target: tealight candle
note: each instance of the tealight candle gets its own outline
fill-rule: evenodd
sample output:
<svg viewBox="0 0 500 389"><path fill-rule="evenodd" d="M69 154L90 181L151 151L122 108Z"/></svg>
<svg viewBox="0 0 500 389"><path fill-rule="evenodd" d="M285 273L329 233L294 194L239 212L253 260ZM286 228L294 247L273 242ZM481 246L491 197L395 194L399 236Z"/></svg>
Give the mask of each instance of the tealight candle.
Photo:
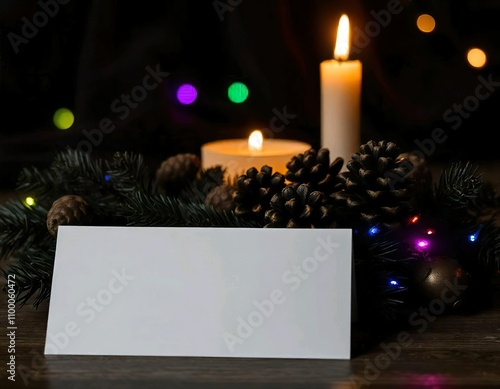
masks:
<svg viewBox="0 0 500 389"><path fill-rule="evenodd" d="M233 179L245 173L248 168L253 167L259 169L265 165L272 167L273 171L285 174L287 170L286 165L295 155L302 153L311 148L310 144L301 141L281 139L263 139L261 131L257 130L250 135L248 139L230 139L211 142L204 144L201 149L201 154L202 168L206 169L217 166L222 166L226 171L226 178Z"/></svg>

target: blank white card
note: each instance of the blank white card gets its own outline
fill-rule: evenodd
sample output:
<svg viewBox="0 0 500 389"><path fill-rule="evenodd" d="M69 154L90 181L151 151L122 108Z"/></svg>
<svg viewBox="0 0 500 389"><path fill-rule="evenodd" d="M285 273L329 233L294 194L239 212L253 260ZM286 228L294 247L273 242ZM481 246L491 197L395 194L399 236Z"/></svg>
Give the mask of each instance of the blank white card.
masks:
<svg viewBox="0 0 500 389"><path fill-rule="evenodd" d="M188 228L59 226L45 348L45 354L79 355L168 356L349 359L351 322L352 230L346 229Z"/></svg>

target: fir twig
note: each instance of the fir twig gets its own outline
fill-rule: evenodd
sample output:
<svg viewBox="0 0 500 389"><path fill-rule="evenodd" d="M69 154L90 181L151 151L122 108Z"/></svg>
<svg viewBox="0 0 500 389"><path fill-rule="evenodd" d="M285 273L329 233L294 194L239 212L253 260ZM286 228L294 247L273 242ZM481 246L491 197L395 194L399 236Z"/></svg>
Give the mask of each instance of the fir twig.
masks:
<svg viewBox="0 0 500 389"><path fill-rule="evenodd" d="M22 308L30 299L34 298L32 305L35 309L45 300L50 297L55 251L53 247L48 249L40 250L33 254L29 254L21 258L14 264L3 270L4 276L11 275L15 275L16 285L16 300Z"/></svg>
<svg viewBox="0 0 500 389"><path fill-rule="evenodd" d="M106 174L107 178L115 189L123 196L136 192L143 192L149 194L156 193L157 187L156 179L154 177L153 173L145 163L142 155L140 154L126 152L122 153L117 152L110 163Z"/></svg>
<svg viewBox="0 0 500 389"><path fill-rule="evenodd" d="M5 204L0 207L0 258L4 258L11 255L16 252L22 252L28 250L30 246L36 243L40 243L45 244L52 239L46 227L47 210L39 205L31 207L17 200L10 200Z"/></svg>
<svg viewBox="0 0 500 389"><path fill-rule="evenodd" d="M194 180L190 181L186 186L182 188L178 196L183 202L203 203L207 195L211 189L224 183L224 174L225 170L220 165L215 167L201 170L198 177Z"/></svg>

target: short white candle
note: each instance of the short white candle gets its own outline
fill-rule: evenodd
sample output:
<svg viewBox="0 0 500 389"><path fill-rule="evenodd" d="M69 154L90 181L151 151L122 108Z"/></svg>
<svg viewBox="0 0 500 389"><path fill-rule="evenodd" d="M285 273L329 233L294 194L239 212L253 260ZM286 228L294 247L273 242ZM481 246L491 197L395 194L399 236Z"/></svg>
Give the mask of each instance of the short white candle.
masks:
<svg viewBox="0 0 500 389"><path fill-rule="evenodd" d="M255 167L260 171L261 167L265 165L272 167L273 172L278 172L284 175L287 171L286 164L295 156L311 148L310 144L301 141L281 139L263 139L261 131L252 133L248 139L230 139L211 142L204 144L201 149L201 154L202 168L206 169L217 166L222 166L226 171L226 177L230 180L238 177L246 172L248 168Z"/></svg>

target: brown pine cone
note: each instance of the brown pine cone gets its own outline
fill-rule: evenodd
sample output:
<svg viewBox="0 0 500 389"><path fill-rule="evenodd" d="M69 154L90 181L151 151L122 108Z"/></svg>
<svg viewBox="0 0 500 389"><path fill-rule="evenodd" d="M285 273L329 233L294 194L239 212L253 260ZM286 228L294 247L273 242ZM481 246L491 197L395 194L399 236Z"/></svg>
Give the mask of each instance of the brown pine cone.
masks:
<svg viewBox="0 0 500 389"><path fill-rule="evenodd" d="M293 183L284 187L282 191L274 195L270 201L271 209L267 210L265 214L266 223L264 228L321 228L332 227L334 223L333 205L326 205L323 199L325 195L319 191L313 191L310 184L303 184Z"/></svg>
<svg viewBox="0 0 500 389"><path fill-rule="evenodd" d="M189 153L184 153L172 156L163 161L157 170L156 173L157 184L160 191L167 193L175 192L182 188L186 184L195 178L201 167L201 160L197 155Z"/></svg>
<svg viewBox="0 0 500 389"><path fill-rule="evenodd" d="M236 190L235 186L224 184L215 187L209 191L205 199L205 205L213 207L216 211L230 211L235 208L235 204L233 199L233 195Z"/></svg>
<svg viewBox="0 0 500 389"><path fill-rule="evenodd" d="M93 212L90 206L82 197L75 195L65 195L54 201L47 215L47 227L51 235L55 237L57 234L58 227L61 225L90 225L93 218Z"/></svg>
<svg viewBox="0 0 500 389"><path fill-rule="evenodd" d="M264 165L259 172L255 167L247 169L246 174L241 175L236 182L236 190L233 196L234 201L236 205L235 210L235 215L244 219L255 221L261 225L264 221L265 211L270 208L270 201L273 195L281 191L285 185L285 179L284 175L278 172L273 172L270 166Z"/></svg>
<svg viewBox="0 0 500 389"><path fill-rule="evenodd" d="M295 156L287 163L287 171L285 176L288 181L301 184L305 183L310 185L313 191L321 191L327 196L342 189L341 181L339 180L338 175L344 164L344 160L339 157L330 162L330 152L328 148L322 148L317 151L312 148L302 153Z"/></svg>
<svg viewBox="0 0 500 389"><path fill-rule="evenodd" d="M339 174L339 179L343 181L343 189L334 194L336 212L341 225L349 226L360 223L374 225L381 225L390 229L399 227L404 224L415 211L417 203L417 192L415 188L415 180L408 175L412 165L402 158L398 158L401 153L399 147L394 143L383 140L378 142L371 140L361 145L358 153L353 154L352 158L347 164L348 171Z"/></svg>

